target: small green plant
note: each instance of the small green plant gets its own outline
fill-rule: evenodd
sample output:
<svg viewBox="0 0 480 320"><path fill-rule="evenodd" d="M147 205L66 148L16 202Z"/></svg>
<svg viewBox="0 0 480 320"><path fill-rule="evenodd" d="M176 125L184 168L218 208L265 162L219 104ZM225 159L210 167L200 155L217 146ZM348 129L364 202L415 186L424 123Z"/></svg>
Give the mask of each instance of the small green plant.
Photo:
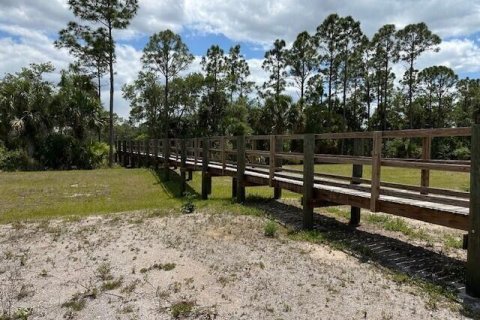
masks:
<svg viewBox="0 0 480 320"><path fill-rule="evenodd" d="M185 317L189 316L190 315L195 304L191 301L181 301L177 303L176 303L171 306L171 313L174 318Z"/></svg>
<svg viewBox="0 0 480 320"><path fill-rule="evenodd" d="M106 281L103 283L102 288L105 291L113 290L118 288L122 285L123 281L123 278L121 277L119 278L114 280Z"/></svg>
<svg viewBox="0 0 480 320"><path fill-rule="evenodd" d="M275 237L277 233L277 228L278 230L277 224L273 221L269 221L265 224L264 229L264 235L267 237Z"/></svg>
<svg viewBox="0 0 480 320"><path fill-rule="evenodd" d="M142 268L140 269L140 273L145 273L151 270L155 270L153 269L160 270L169 271L174 269L176 266L176 264L174 263L168 263L162 264L158 263L154 263L153 265L147 268Z"/></svg>
<svg viewBox="0 0 480 320"><path fill-rule="evenodd" d="M195 210L195 206L194 201L196 197L195 195L188 192L187 191L184 195L184 201L181 207L181 212L185 214L193 213Z"/></svg>
<svg viewBox="0 0 480 320"><path fill-rule="evenodd" d="M85 308L86 302L86 300L83 294L75 294L71 299L66 302L65 301L62 305L63 308L68 308L72 310L73 311L80 311Z"/></svg>
<svg viewBox="0 0 480 320"><path fill-rule="evenodd" d="M113 279L113 277L111 274L111 267L109 263L101 263L97 269L97 275L100 280L104 281L108 281Z"/></svg>
<svg viewBox="0 0 480 320"><path fill-rule="evenodd" d="M443 240L446 247L456 249L461 249L463 246L463 241L461 238L453 236L454 235L449 234L445 234L445 236Z"/></svg>

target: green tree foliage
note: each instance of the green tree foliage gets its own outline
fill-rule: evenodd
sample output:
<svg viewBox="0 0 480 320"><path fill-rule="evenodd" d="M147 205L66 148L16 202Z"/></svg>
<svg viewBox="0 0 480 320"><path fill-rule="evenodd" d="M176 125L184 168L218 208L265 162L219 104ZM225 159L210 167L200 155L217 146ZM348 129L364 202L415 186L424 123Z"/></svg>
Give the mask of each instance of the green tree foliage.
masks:
<svg viewBox="0 0 480 320"><path fill-rule="evenodd" d="M328 111L332 112L336 100L338 75L342 49L340 44L341 42L341 33L342 28L341 23L341 18L336 14L330 14L317 28L317 32L315 36L316 37L317 49L319 52L321 64L319 70L326 80L327 92L327 103Z"/></svg>
<svg viewBox="0 0 480 320"><path fill-rule="evenodd" d="M289 75L293 77L295 85L299 91L299 103L303 108L305 97L305 92L308 82L313 74L318 63L318 59L315 44L315 40L308 32L304 31L299 34L293 43L292 48L288 50L287 57L287 63L290 68L289 71Z"/></svg>
<svg viewBox="0 0 480 320"><path fill-rule="evenodd" d="M225 90L227 83L227 67L226 58L223 50L217 45L213 45L208 49L206 54L201 60L202 69L205 75L205 81L206 91L202 98L199 114L199 125L203 134L211 135L224 134L225 130L222 124L222 120L225 115L226 108L228 101L227 95Z"/></svg>
<svg viewBox="0 0 480 320"><path fill-rule="evenodd" d="M180 36L174 33L170 30L166 30L151 36L149 41L144 49L142 60L146 68L163 75L165 81L163 103L163 114L162 121L165 128L164 136L169 137L170 120L169 116L171 106L169 98L170 94L170 81L175 79L179 74L187 68L194 58L190 53L187 46L183 42Z"/></svg>
<svg viewBox="0 0 480 320"><path fill-rule="evenodd" d="M272 48L265 53L265 58L261 67L269 74L269 80L263 84L263 92L262 96L265 97L265 109L271 114L272 133L279 134L284 133L286 128L286 123L278 123L278 119L286 119L285 115L291 102L290 98L282 95L286 88L287 64L288 54L285 41L277 39L274 43Z"/></svg>
<svg viewBox="0 0 480 320"><path fill-rule="evenodd" d="M37 150L38 142L42 140L53 128L52 117L49 112L52 104L53 94L54 89L52 83L46 81L43 77L45 73L49 73L55 71L51 63L44 64L33 64L28 68L24 68L19 72L15 74L7 74L0 83L0 114L1 120L0 127L1 136L7 148L12 149L16 147L25 150L31 158Z"/></svg>
<svg viewBox="0 0 480 320"><path fill-rule="evenodd" d="M452 69L444 66L433 66L423 69L418 75L418 96L416 105L421 105L425 109L420 112L423 116L424 123L421 127L431 127L433 128L446 127L454 125L453 116L455 86L458 78Z"/></svg>
<svg viewBox="0 0 480 320"><path fill-rule="evenodd" d="M101 95L101 77L107 72L109 59L108 53L110 51L108 39L105 28L99 28L95 30L88 26L82 26L75 22L69 22L67 28L63 29L59 32L59 37L54 43L57 48L67 48L71 54L77 58L77 65L81 68L84 73L88 73L94 75L97 79L98 98L100 101Z"/></svg>
<svg viewBox="0 0 480 320"><path fill-rule="evenodd" d="M0 81L0 139L3 143L2 157L12 162L1 169L33 169L45 167L50 168L69 168L73 167L92 168L101 164L106 158L104 144L94 141L95 136L99 128L103 127L103 112L97 97L97 89L90 76L81 73L75 68L62 72L61 81L56 87L44 79L44 75L54 71L51 64L33 64L28 68L24 68L18 73L5 75Z"/></svg>
<svg viewBox="0 0 480 320"><path fill-rule="evenodd" d="M416 79L417 71L415 68L415 62L423 52L430 50L436 51L440 50L438 46L441 42L440 37L432 33L428 28L426 24L422 22L422 23L408 25L403 29L399 30L396 34L399 54L400 59L409 65L404 77L404 82L408 88L408 99L407 116L408 114L410 128L413 128L414 117L413 116L413 104L414 94L416 90Z"/></svg>
<svg viewBox="0 0 480 320"><path fill-rule="evenodd" d="M248 77L250 76L250 70L248 64L243 56L240 51L240 45L236 45L230 48L229 53L227 57L225 57L226 87L229 93L228 94L230 98L230 103L233 104L235 95L236 95L242 100L247 94L251 93L254 84L252 81L248 81Z"/></svg>
<svg viewBox="0 0 480 320"><path fill-rule="evenodd" d="M75 16L89 23L100 25L100 28L96 30L98 34L102 34L106 36L107 45L102 48L107 50L106 55L107 55L110 83L110 90L109 109L110 113L109 122L109 165L112 166L113 162L114 117L114 70L113 66L115 57L115 43L112 33L114 29L125 29L129 24L131 20L136 14L138 7L138 0L69 0L68 3Z"/></svg>
<svg viewBox="0 0 480 320"><path fill-rule="evenodd" d="M392 71L393 64L399 60L395 26L391 24L387 24L380 28L377 33L374 34L371 43L373 50L372 64L375 71L374 79L377 89L377 118L380 121L374 126L382 130L387 130L387 113L390 106L390 93L393 89L393 83L395 76Z"/></svg>

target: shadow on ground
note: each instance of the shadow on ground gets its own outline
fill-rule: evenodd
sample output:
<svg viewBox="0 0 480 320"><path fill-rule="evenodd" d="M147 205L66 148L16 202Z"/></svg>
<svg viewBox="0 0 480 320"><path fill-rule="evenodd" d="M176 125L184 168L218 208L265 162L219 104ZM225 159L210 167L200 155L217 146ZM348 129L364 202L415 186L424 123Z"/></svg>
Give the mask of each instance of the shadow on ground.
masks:
<svg viewBox="0 0 480 320"><path fill-rule="evenodd" d="M358 257L360 261L372 261L400 275L398 279L402 282L402 274L408 275L415 280L420 280L427 286L433 285L439 287L443 293L463 303L463 314L478 319L480 315L471 310L479 311L479 300L465 295L464 285L465 273L465 262L404 241L379 234L357 229L335 219L316 212L314 216L314 230L303 233L303 238L319 243L327 243L338 249L344 250ZM278 201L253 198L247 198L245 205L263 209L276 220L290 230L293 235L302 231L302 210L299 206Z"/></svg>
<svg viewBox="0 0 480 320"><path fill-rule="evenodd" d="M180 191L181 179L180 175L176 171L172 170L169 171L169 177L168 181L164 169L159 169L151 168L150 171L154 175L156 180L156 184L160 186L166 194L167 193L170 197L180 198L183 196ZM191 185L186 184L185 192L198 198L200 195L197 191L190 186Z"/></svg>

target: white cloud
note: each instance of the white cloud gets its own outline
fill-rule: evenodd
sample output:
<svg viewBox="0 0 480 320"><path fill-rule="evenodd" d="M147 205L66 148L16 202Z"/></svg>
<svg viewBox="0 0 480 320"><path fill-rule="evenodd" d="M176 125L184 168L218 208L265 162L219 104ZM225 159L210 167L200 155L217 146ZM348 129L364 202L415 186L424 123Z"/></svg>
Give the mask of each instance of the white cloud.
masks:
<svg viewBox="0 0 480 320"><path fill-rule="evenodd" d="M429 52L420 58L417 66L421 68L428 66L435 65L443 65L451 68L458 73L480 73L480 46L470 39L451 39L453 40L444 41L440 46L440 51L437 53Z"/></svg>

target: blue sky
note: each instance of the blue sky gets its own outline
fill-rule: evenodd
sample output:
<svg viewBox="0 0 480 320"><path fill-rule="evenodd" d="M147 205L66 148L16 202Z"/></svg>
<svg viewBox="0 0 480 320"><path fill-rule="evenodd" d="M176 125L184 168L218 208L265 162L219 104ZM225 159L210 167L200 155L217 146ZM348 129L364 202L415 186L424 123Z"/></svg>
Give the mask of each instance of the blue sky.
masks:
<svg viewBox="0 0 480 320"><path fill-rule="evenodd" d="M312 33L329 13L351 15L361 22L363 31L370 37L384 24L392 23L401 28L410 23L425 22L433 32L437 33L443 40L439 53L425 53L416 64L418 69L433 65L445 65L450 67L462 77L480 77L480 1L472 0L302 0L139 0L139 10L128 29L114 34L118 41L115 90L115 110L123 117L128 117L129 105L121 96L121 87L126 83L133 81L141 67L140 59L143 47L151 34L168 28L180 34L196 58L189 71L199 71L200 58L212 44L218 44L227 52L230 47L239 43L251 69L251 80L260 84L267 78L261 67L264 51L279 37L291 43L299 32L306 30ZM67 0L1 0L0 5L0 74L17 71L30 63L51 61L58 70L48 77L53 81L58 81L59 70L67 67L72 60L67 51L54 48L53 43L59 30L74 18L68 7ZM393 69L397 75L403 74L404 66L398 63ZM103 96L107 98L108 83L104 81ZM296 95L296 88L289 88L289 94Z"/></svg>

